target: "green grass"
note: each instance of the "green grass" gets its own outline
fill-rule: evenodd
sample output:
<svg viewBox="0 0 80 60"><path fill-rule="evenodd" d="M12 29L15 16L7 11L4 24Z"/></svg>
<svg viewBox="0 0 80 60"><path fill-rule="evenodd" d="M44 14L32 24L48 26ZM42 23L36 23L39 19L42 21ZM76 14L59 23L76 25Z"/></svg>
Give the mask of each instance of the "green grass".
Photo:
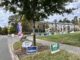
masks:
<svg viewBox="0 0 80 60"><path fill-rule="evenodd" d="M15 50L17 50L22 48L22 43L23 42L19 41L13 44L14 51Z"/></svg>
<svg viewBox="0 0 80 60"><path fill-rule="evenodd" d="M38 54L30 55L24 55L21 57L19 58L22 60L80 60L79 56L77 56L73 54L69 53L65 51L61 51L57 53L53 54L49 53L51 52L47 50L46 51L42 51L37 53ZM21 49L21 44L23 43L19 41L17 42L13 45L15 51L16 50ZM39 45L41 44L36 44Z"/></svg>
<svg viewBox="0 0 80 60"><path fill-rule="evenodd" d="M80 47L80 33L72 33L68 34L58 35L44 36L38 37L38 39L46 40L56 42L58 42L71 45L78 46Z"/></svg>
<svg viewBox="0 0 80 60"><path fill-rule="evenodd" d="M37 54L28 56L27 55L21 58L21 60L80 60L80 58L79 57L74 55L75 54L71 54L67 52L63 51L57 52L59 53L52 54L48 51L43 51L45 52L41 52Z"/></svg>

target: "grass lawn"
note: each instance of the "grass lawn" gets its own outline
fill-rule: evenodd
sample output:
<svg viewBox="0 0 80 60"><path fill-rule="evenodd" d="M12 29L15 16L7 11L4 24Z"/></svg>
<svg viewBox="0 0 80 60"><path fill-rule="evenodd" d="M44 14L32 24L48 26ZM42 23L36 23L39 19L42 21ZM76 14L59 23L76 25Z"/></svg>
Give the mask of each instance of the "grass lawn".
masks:
<svg viewBox="0 0 80 60"><path fill-rule="evenodd" d="M57 35L46 36L36 37L39 39L51 41L56 42L58 42L71 45L78 46L80 47L80 33L69 33L71 34L67 34L59 35L61 34Z"/></svg>
<svg viewBox="0 0 80 60"><path fill-rule="evenodd" d="M79 57L74 55L75 54L71 54L67 52L63 51L57 52L59 53L52 54L48 51L44 51L37 54L28 56L26 56L22 57L21 60L80 60L80 58Z"/></svg>
<svg viewBox="0 0 80 60"><path fill-rule="evenodd" d="M77 56L73 54L69 53L65 51L60 50L62 51L59 52L54 54L51 54L49 50L45 49L47 50L44 50L40 52L36 53L38 54L30 55L26 55L26 54L20 57L19 56L20 60L80 60L79 56ZM14 51L22 48L21 47L22 42L19 41L17 42L13 45ZM40 45L39 43L38 45Z"/></svg>
<svg viewBox="0 0 80 60"><path fill-rule="evenodd" d="M23 42L19 41L13 44L14 51L15 50L17 50L22 48L22 43Z"/></svg>

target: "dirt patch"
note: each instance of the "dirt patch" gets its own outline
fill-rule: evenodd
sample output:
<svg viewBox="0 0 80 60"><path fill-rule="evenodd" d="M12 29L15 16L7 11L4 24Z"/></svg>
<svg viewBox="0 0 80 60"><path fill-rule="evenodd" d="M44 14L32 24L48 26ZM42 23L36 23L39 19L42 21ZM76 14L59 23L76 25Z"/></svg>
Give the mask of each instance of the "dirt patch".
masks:
<svg viewBox="0 0 80 60"><path fill-rule="evenodd" d="M14 53L20 58L26 55L26 56L30 56L29 55L28 53L27 55L26 48L20 48L22 49L15 50ZM41 45L39 46L38 47L38 52L42 52L42 51L50 49L48 48L50 47Z"/></svg>

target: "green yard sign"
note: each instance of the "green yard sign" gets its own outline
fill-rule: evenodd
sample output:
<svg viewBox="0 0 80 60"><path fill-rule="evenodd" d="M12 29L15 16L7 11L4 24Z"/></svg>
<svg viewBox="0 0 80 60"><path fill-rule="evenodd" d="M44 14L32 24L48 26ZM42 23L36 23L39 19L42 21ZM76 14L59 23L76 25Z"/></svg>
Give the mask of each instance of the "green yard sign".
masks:
<svg viewBox="0 0 80 60"><path fill-rule="evenodd" d="M50 49L52 54L60 51L59 47L60 49L59 43L55 43L50 45Z"/></svg>

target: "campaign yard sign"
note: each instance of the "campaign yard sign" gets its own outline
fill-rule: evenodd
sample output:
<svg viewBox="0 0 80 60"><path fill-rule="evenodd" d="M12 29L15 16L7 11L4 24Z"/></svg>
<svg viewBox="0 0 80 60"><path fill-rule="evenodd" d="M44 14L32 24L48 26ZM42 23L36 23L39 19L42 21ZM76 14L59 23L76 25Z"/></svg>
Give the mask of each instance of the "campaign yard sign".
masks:
<svg viewBox="0 0 80 60"><path fill-rule="evenodd" d="M53 43L55 44L51 44L50 47L51 53L53 54L60 51L60 47L59 43Z"/></svg>
<svg viewBox="0 0 80 60"><path fill-rule="evenodd" d="M38 51L38 47L36 46L31 46L26 48L28 49L26 50L27 54L32 54L37 52Z"/></svg>

